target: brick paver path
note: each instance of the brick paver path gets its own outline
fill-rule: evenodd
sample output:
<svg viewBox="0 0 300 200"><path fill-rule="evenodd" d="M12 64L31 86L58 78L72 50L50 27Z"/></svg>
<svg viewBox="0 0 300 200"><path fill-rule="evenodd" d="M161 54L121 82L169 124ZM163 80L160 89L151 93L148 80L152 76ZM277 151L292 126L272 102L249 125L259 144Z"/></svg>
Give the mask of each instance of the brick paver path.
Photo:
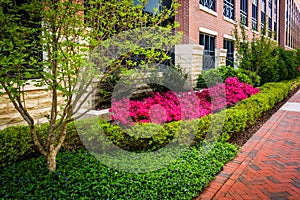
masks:
<svg viewBox="0 0 300 200"><path fill-rule="evenodd" d="M283 200L288 199L300 200L300 111L300 90L259 129L242 148L235 159L225 165L223 171L219 173L215 180L210 183L210 184L198 198L206 200L213 199L251 199L255 200L260 199Z"/></svg>

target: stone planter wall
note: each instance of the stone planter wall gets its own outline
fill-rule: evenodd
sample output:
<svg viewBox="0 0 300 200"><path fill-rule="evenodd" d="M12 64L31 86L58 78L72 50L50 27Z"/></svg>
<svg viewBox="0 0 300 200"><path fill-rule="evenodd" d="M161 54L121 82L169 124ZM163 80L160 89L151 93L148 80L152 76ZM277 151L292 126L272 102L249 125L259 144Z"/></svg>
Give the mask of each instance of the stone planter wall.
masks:
<svg viewBox="0 0 300 200"><path fill-rule="evenodd" d="M36 124L47 122L47 115L49 115L51 106L51 95L49 91L45 90L45 88L37 88L33 86L26 86L23 90L25 91L24 96L25 100L25 106L28 110L28 112L32 115L35 120ZM26 123L17 110L16 110L6 94L2 94L4 95L0 95L0 130L10 126L18 125L22 124L26 124ZM62 98L60 98L60 103L62 103Z"/></svg>
<svg viewBox="0 0 300 200"><path fill-rule="evenodd" d="M188 44L184 45L177 45L175 48L175 64L178 65L183 68L186 73L188 74L188 78L187 83L189 87L196 87L197 81L197 79L202 70L203 57L203 53L204 47L200 45L191 44Z"/></svg>

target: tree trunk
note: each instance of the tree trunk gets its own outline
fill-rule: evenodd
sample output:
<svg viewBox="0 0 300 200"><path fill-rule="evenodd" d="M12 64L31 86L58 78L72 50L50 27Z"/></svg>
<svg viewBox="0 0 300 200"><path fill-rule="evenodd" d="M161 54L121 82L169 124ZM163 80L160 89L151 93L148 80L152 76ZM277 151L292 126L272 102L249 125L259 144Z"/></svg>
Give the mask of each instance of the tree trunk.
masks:
<svg viewBox="0 0 300 200"><path fill-rule="evenodd" d="M47 158L47 165L48 169L50 172L54 172L56 169L56 156L60 149L63 143L66 136L67 123L63 123L59 129L58 131L60 131L60 134L56 133L60 136L57 142L57 146L54 145L55 141L56 140L52 137L49 142L49 147L46 158ZM48 134L51 135L53 136L53 134Z"/></svg>
<svg viewBox="0 0 300 200"><path fill-rule="evenodd" d="M50 150L47 156L47 165L48 169L50 172L54 172L56 169L56 153L54 152L54 148L53 150Z"/></svg>

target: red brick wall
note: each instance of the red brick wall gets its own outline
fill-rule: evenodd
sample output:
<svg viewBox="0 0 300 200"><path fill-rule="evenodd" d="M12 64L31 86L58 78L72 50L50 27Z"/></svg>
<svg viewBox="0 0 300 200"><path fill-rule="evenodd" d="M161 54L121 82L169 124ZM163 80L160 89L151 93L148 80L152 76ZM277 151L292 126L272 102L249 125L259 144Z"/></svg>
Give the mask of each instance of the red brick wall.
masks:
<svg viewBox="0 0 300 200"><path fill-rule="evenodd" d="M180 25L176 30L184 33L183 41L181 41L185 44L187 44L190 42L188 41L189 35L189 19L190 15L189 10L189 1L185 0L178 0L178 1L181 5L178 10L178 15L176 15L175 19Z"/></svg>
<svg viewBox="0 0 300 200"><path fill-rule="evenodd" d="M216 38L216 48L223 48L223 44L224 34L233 35L234 23L229 22L226 20L224 20L223 11L223 0L216 0L216 10L217 16L211 14L200 9L199 0L180 0L184 5L183 10L189 8L189 17L184 17L184 21L181 28L184 32L190 39L190 43L199 44L199 28L201 27L212 30L217 32L218 34ZM248 27L246 28L248 36L250 41L254 32L252 30L252 1L248 1ZM239 24L240 16L240 0L235 0L235 20ZM260 26L261 20L261 0L258 0L258 30L262 29ZM266 3L266 10L268 13L268 0ZM181 14L187 13L185 11L181 11ZM280 4L277 5L279 11ZM188 2L189 6L186 5Z"/></svg>

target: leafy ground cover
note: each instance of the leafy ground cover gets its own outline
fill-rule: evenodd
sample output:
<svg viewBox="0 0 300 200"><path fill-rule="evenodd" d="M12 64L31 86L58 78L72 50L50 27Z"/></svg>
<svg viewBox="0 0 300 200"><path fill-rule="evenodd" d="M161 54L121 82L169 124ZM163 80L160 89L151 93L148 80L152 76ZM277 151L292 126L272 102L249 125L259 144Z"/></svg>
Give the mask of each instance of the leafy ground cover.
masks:
<svg viewBox="0 0 300 200"><path fill-rule="evenodd" d="M204 153L207 146L199 145L187 151L177 160L166 168L160 169L156 171L139 174L119 171L106 167L97 160L85 150L80 150L73 152L70 151L59 154L57 158L58 166L57 170L53 173L49 173L46 167L46 163L43 157L34 158L14 164L4 169L1 169L0 178L0 198L15 199L80 199L89 199L93 198L98 199L190 199L198 194L215 176L222 168L226 162L234 158L237 152L237 146L227 143L216 143L213 149L205 154Z"/></svg>

